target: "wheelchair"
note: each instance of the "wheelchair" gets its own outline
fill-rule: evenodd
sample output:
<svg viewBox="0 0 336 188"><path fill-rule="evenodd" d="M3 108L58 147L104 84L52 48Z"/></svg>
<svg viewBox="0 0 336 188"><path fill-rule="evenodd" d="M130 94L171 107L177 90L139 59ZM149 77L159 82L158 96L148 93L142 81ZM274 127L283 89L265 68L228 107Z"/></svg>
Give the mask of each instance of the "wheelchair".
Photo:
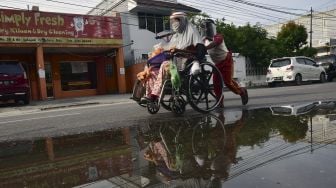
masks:
<svg viewBox="0 0 336 188"><path fill-rule="evenodd" d="M217 98L214 92L214 85L212 79L214 74L217 74L220 78L220 85L222 89L225 86L222 78L220 72L214 64L204 60L199 62L200 66L200 71L196 74L191 74L191 68L196 57L192 52L184 50L176 50L178 51L171 52L165 51L166 56L165 60L170 60L178 68L178 72L181 82L180 87L176 88L174 87L170 78L166 78L163 82L161 93L158 100L144 103L140 99L145 96L145 92L146 88L138 79L133 87L133 93L131 98L137 102L141 106L146 108L150 114L156 114L159 110L161 106L167 110L179 115L183 114L186 109L186 105L188 104L195 110L202 113L207 113L213 111L219 104L223 96ZM186 58L187 62L183 66L179 66L177 62L179 58Z"/></svg>

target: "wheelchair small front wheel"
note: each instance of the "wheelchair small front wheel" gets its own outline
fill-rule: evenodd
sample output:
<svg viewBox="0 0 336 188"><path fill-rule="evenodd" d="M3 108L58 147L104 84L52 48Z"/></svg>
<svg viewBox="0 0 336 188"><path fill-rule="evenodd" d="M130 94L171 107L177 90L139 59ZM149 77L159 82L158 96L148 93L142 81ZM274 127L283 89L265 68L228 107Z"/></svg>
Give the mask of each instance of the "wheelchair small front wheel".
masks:
<svg viewBox="0 0 336 188"><path fill-rule="evenodd" d="M147 109L150 114L156 114L159 110L160 106L159 106L157 101L150 101L152 102L148 102L147 105Z"/></svg>
<svg viewBox="0 0 336 188"><path fill-rule="evenodd" d="M172 99L171 108L172 110L175 114L180 115L184 113L186 108L186 103L184 99L180 96L178 97L174 97L173 101Z"/></svg>

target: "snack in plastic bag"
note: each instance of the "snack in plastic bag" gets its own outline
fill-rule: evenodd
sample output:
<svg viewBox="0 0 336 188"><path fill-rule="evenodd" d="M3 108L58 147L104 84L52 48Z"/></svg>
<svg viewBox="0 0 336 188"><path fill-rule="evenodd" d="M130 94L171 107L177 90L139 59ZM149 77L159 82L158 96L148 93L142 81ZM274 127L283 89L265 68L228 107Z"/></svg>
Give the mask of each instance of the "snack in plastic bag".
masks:
<svg viewBox="0 0 336 188"><path fill-rule="evenodd" d="M149 58L151 58L163 52L164 48L163 48L161 43L154 45L153 50L153 51L149 53Z"/></svg>
<svg viewBox="0 0 336 188"><path fill-rule="evenodd" d="M151 71L152 67L148 67L146 66L144 70L145 71L140 72L137 74L137 78L139 81L143 81L143 82L147 80L150 76L151 75Z"/></svg>

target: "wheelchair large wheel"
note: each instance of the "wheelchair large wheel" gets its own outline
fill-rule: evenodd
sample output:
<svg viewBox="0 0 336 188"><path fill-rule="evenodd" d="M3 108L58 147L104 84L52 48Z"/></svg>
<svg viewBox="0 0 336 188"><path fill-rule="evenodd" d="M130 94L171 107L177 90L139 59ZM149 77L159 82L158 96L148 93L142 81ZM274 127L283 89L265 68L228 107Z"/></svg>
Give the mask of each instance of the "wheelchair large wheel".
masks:
<svg viewBox="0 0 336 188"><path fill-rule="evenodd" d="M187 91L187 95L188 101L192 108L197 111L203 113L207 113L215 109L219 104L222 97L218 98L216 96L214 91L213 76L217 73L220 77L220 83L218 83L223 90L224 84L221 74L215 65L211 63L203 63L199 66L201 67L201 72L198 74L194 75L190 75Z"/></svg>
<svg viewBox="0 0 336 188"><path fill-rule="evenodd" d="M205 156L210 160L212 160L217 157L219 153L223 152L225 147L227 138L224 124L223 120L220 119L213 115L210 114L203 117L194 125L192 135L192 150L194 155Z"/></svg>

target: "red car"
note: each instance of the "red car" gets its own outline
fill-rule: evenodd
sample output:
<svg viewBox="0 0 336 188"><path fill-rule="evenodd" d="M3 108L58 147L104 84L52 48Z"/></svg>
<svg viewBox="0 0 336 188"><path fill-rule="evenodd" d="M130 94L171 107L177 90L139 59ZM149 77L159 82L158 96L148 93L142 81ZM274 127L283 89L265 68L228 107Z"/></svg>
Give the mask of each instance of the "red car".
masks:
<svg viewBox="0 0 336 188"><path fill-rule="evenodd" d="M16 100L14 101L17 103L23 100L24 104L29 104L30 100L30 92L29 83L27 77L27 75L21 63L17 61L0 61L0 101Z"/></svg>

